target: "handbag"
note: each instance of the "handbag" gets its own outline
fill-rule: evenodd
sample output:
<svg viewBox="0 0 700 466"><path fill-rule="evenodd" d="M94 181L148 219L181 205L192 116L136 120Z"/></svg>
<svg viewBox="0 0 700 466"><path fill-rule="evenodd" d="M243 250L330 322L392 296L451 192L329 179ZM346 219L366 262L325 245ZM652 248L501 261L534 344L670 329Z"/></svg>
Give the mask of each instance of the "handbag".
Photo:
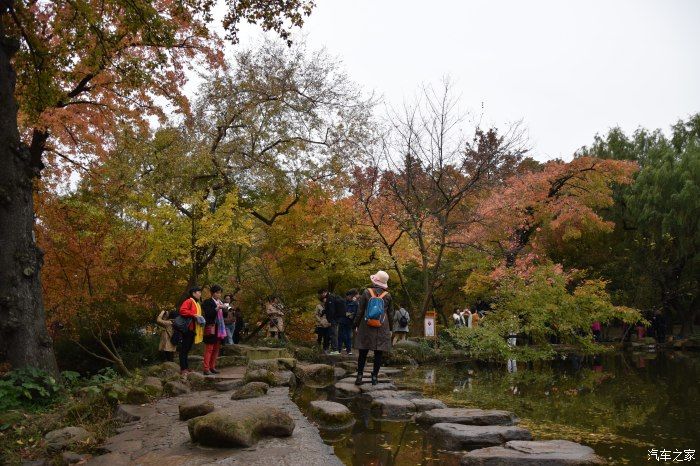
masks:
<svg viewBox="0 0 700 466"><path fill-rule="evenodd" d="M178 315L173 322L173 328L178 332L182 333L186 333L189 329L189 327L192 321L192 318L184 317Z"/></svg>
<svg viewBox="0 0 700 466"><path fill-rule="evenodd" d="M208 336L215 335L217 334L216 329L216 325L214 324L208 324L210 325L205 325L204 330L204 336Z"/></svg>

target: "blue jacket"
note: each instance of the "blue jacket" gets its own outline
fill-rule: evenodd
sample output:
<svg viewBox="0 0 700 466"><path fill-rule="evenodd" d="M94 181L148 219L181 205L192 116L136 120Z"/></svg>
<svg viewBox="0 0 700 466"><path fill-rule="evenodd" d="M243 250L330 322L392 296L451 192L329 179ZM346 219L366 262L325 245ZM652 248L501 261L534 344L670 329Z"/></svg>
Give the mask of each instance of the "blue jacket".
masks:
<svg viewBox="0 0 700 466"><path fill-rule="evenodd" d="M345 300L345 314L339 321L339 323L348 326L352 326L357 312L359 309L359 303L356 301L351 301Z"/></svg>

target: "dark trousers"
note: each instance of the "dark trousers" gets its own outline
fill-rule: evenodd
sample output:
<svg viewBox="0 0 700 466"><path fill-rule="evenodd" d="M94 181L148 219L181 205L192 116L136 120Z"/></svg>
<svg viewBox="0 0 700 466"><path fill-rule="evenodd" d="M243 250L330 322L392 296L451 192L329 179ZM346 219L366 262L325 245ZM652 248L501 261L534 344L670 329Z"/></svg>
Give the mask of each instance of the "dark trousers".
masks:
<svg viewBox="0 0 700 466"><path fill-rule="evenodd" d="M329 327L330 335L330 340L331 346L333 351L339 351L338 344L338 324L337 322L333 322L332 321L330 329Z"/></svg>
<svg viewBox="0 0 700 466"><path fill-rule="evenodd" d="M170 351L162 351L161 353L163 354L163 358L165 361L172 362L174 359L174 352Z"/></svg>
<svg viewBox="0 0 700 466"><path fill-rule="evenodd" d="M193 345L195 337L195 333L188 330L182 337L180 344L179 353L179 357L180 369L183 370L188 369L188 355Z"/></svg>
<svg viewBox="0 0 700 466"><path fill-rule="evenodd" d="M358 375L363 373L369 351L370 350L364 349L359 349L358 366ZM374 351L373 374L378 375L379 370L381 366L383 355L383 351Z"/></svg>
<svg viewBox="0 0 700 466"><path fill-rule="evenodd" d="M317 344L322 345L323 351L328 350L330 343L330 328L317 327Z"/></svg>
<svg viewBox="0 0 700 466"><path fill-rule="evenodd" d="M352 352L352 347L351 334L352 330L349 324L340 323L338 327L338 351L342 351L344 345L348 353Z"/></svg>

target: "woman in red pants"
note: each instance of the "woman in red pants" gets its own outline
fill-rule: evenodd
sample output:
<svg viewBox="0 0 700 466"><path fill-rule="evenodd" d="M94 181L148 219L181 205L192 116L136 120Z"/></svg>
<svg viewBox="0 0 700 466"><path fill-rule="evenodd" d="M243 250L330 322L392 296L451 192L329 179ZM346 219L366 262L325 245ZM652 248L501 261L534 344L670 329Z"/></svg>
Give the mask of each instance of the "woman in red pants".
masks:
<svg viewBox="0 0 700 466"><path fill-rule="evenodd" d="M226 332L223 315L224 304L221 300L222 292L221 286L217 285L213 285L210 290L211 292L211 297L203 302L202 308L205 320L204 333L203 340L205 344L205 348L203 364L203 375L219 374L219 372L216 368L216 363L222 342L226 337Z"/></svg>

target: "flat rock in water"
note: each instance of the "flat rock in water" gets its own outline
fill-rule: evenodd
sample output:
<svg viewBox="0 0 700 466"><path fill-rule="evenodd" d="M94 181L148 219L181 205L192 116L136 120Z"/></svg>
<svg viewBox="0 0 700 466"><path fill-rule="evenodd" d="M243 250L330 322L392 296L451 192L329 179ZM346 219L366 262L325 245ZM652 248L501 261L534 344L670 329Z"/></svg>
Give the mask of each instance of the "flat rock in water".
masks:
<svg viewBox="0 0 700 466"><path fill-rule="evenodd" d="M529 431L523 428L512 426L479 426L448 423L437 423L430 427L428 431L428 435L433 444L443 449L453 451L468 450L499 445L514 440L531 440L531 435Z"/></svg>
<svg viewBox="0 0 700 466"><path fill-rule="evenodd" d="M396 390L396 386L392 383L379 383L376 385L372 385L369 383L364 383L359 386L362 392L364 393L382 390L392 390L390 391Z"/></svg>
<svg viewBox="0 0 700 466"><path fill-rule="evenodd" d="M351 377L347 377L343 378L338 382L347 383L354 383L357 377L353 376ZM392 381L390 378L384 377L380 374L378 377L378 382L381 383L391 383ZM363 383L370 384L371 382L371 376L369 375L363 375L363 380L362 378Z"/></svg>
<svg viewBox="0 0 700 466"><path fill-rule="evenodd" d="M342 379L346 375L348 371L344 368L336 366L335 368L334 366L334 375L336 379Z"/></svg>
<svg viewBox="0 0 700 466"><path fill-rule="evenodd" d="M440 400L428 398L413 398L409 401L413 402L416 407L416 411L419 412L427 411L435 409L440 409L447 408L446 404Z"/></svg>
<svg viewBox="0 0 700 466"><path fill-rule="evenodd" d="M221 391L223 392L233 390L241 387L246 384L243 379L238 379L234 380L226 380L214 383L214 387L217 391Z"/></svg>
<svg viewBox="0 0 700 466"><path fill-rule="evenodd" d="M509 466L579 466L605 464L605 461L590 448L577 443L563 440L551 440L547 441L511 441L502 446L483 448L466 453L463 457L460 464L464 466L490 465Z"/></svg>
<svg viewBox="0 0 700 466"><path fill-rule="evenodd" d="M287 437L291 436L295 427L295 423L291 416L280 409L272 406L251 406L247 407L228 408L192 419L188 423L188 430L192 441L206 446L219 447L250 447L256 443L261 436Z"/></svg>
<svg viewBox="0 0 700 466"><path fill-rule="evenodd" d="M413 415L416 409L415 404L408 400L400 398L379 398L373 400L371 404L372 413L376 416L384 418L397 419L407 418Z"/></svg>
<svg viewBox="0 0 700 466"><path fill-rule="evenodd" d="M337 382L334 386L337 394L346 395L356 395L361 393L360 388L352 383Z"/></svg>
<svg viewBox="0 0 700 466"><path fill-rule="evenodd" d="M450 423L473 425L504 425L508 426L517 424L518 418L511 412L499 410L489 410L462 408L442 408L426 411L421 413L416 417L416 421L423 424Z"/></svg>
<svg viewBox="0 0 700 466"><path fill-rule="evenodd" d="M215 407L213 403L209 401L192 401L178 406L179 414L179 419L185 421L197 417L205 415L214 411Z"/></svg>
<svg viewBox="0 0 700 466"><path fill-rule="evenodd" d="M412 391L398 390L378 390L366 392L364 395L369 397L373 399L384 398L401 398L411 400L420 396L420 394L416 392Z"/></svg>
<svg viewBox="0 0 700 466"><path fill-rule="evenodd" d="M309 410L311 417L319 423L321 427L333 429L343 429L351 427L355 422L354 416L348 408L342 404L330 401L320 400L310 402Z"/></svg>
<svg viewBox="0 0 700 466"><path fill-rule="evenodd" d="M269 385L263 382L251 382L234 391L231 397L232 400L237 400L254 398L264 396L267 392L269 388Z"/></svg>
<svg viewBox="0 0 700 466"><path fill-rule="evenodd" d="M70 426L48 432L44 437L47 443L47 449L51 452L59 451L67 447L86 440L92 437L92 434L88 431L81 427L76 427Z"/></svg>

